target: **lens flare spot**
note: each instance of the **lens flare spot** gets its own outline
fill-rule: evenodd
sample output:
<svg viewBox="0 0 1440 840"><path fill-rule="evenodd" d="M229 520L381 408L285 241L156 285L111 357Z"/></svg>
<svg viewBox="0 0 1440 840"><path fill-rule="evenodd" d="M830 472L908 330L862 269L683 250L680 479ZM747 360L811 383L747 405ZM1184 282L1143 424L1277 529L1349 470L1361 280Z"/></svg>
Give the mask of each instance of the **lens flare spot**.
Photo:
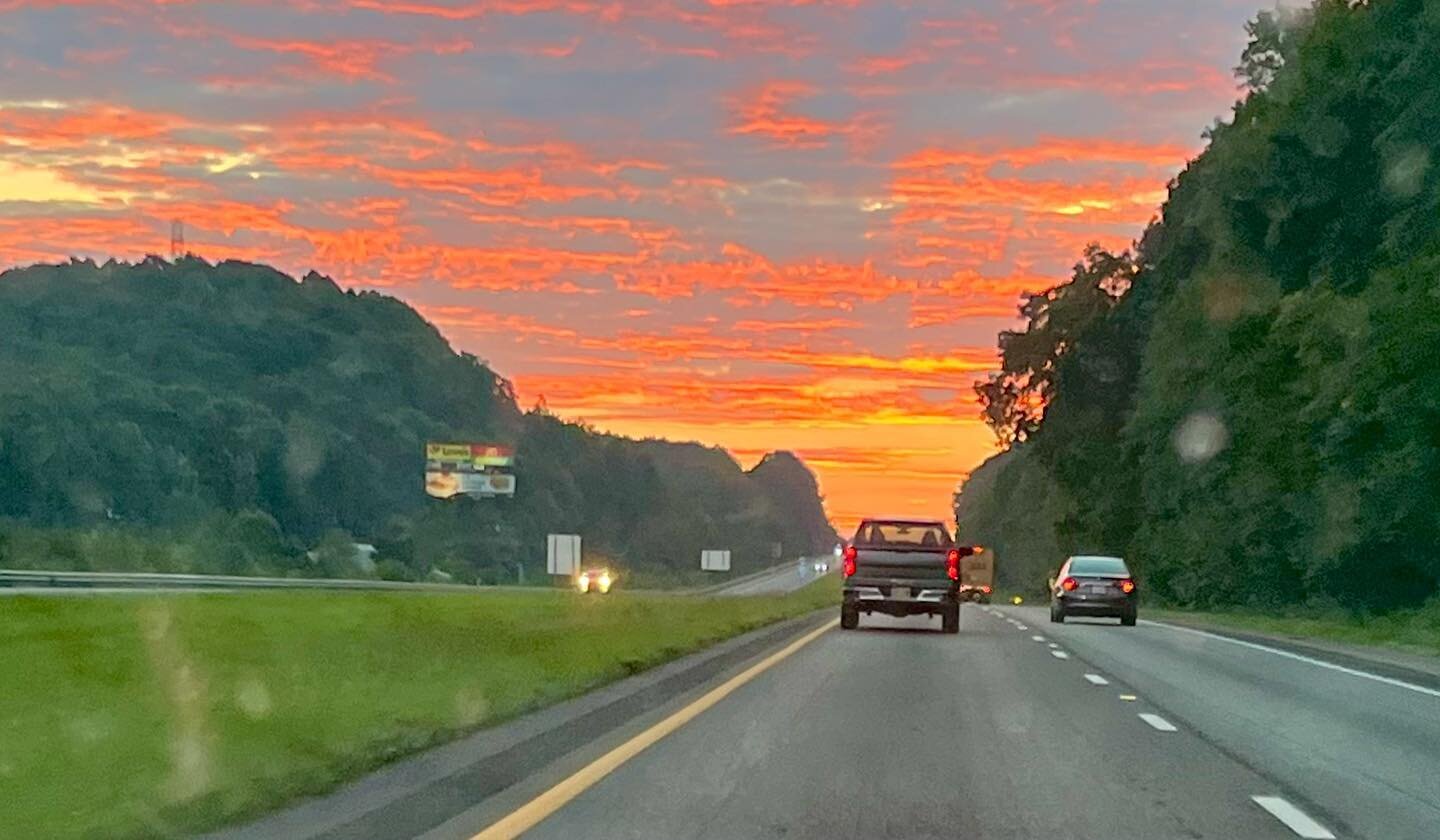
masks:
<svg viewBox="0 0 1440 840"><path fill-rule="evenodd" d="M1175 430L1173 441L1175 450L1182 461L1192 464L1202 463L1211 459L1228 445L1228 431L1222 420L1211 412L1195 412L1184 419Z"/></svg>

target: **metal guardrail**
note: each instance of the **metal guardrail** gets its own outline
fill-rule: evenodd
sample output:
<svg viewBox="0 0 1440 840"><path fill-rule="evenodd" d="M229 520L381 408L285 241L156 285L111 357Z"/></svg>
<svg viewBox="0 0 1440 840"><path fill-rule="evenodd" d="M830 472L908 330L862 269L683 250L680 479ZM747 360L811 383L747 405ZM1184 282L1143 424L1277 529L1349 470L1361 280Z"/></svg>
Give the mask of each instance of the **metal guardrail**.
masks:
<svg viewBox="0 0 1440 840"><path fill-rule="evenodd" d="M472 591L489 588L436 582L413 582L355 579L317 579L157 573L118 573L34 570L0 570L0 588L27 588L48 589L75 588L235 590L240 589L311 589Z"/></svg>
<svg viewBox="0 0 1440 840"><path fill-rule="evenodd" d="M824 556L813 556L793 559L783 563L718 583L687 591L699 595L707 595L723 591L763 577L788 571L792 571L818 560L829 560Z"/></svg>

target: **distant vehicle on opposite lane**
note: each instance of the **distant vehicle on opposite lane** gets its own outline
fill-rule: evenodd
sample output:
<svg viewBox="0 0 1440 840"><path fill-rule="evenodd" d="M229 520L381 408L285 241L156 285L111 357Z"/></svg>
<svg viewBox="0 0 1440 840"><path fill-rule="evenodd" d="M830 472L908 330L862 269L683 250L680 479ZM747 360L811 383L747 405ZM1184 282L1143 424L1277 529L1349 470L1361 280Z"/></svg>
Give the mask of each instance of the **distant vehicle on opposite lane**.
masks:
<svg viewBox="0 0 1440 840"><path fill-rule="evenodd" d="M898 617L913 615L941 615L943 632L953 634L959 631L959 594L961 558L974 553L972 546L957 546L943 522L933 519L895 518L862 520L853 540L842 552L843 585L841 615L841 629L853 629L858 626L860 614L878 612Z"/></svg>
<svg viewBox="0 0 1440 840"><path fill-rule="evenodd" d="M1062 624L1067 616L1118 617L1124 626L1134 626L1137 620L1138 588L1123 558L1105 556L1081 555L1069 557L1050 584L1050 621Z"/></svg>
<svg viewBox="0 0 1440 840"><path fill-rule="evenodd" d="M576 580L577 589L582 593L607 594L613 585L615 577L608 569L599 568L582 571Z"/></svg>

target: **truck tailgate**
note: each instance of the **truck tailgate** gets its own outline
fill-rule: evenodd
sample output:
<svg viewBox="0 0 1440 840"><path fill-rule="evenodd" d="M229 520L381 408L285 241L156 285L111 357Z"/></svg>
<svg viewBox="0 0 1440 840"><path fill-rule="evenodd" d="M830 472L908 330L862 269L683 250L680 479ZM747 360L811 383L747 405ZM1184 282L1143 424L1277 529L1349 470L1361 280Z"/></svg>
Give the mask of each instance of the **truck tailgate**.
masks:
<svg viewBox="0 0 1440 840"><path fill-rule="evenodd" d="M948 582L946 556L946 550L898 551L870 549L859 549L856 556L856 570L852 583L864 583L868 581L910 580Z"/></svg>

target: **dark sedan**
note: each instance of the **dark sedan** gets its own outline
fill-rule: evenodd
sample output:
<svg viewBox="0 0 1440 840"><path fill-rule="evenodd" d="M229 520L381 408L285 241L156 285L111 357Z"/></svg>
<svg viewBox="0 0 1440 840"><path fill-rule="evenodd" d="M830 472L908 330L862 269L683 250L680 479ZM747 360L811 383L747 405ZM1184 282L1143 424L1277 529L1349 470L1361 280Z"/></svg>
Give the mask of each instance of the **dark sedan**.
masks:
<svg viewBox="0 0 1440 840"><path fill-rule="evenodd" d="M1116 557L1086 555L1070 557L1051 582L1050 620L1062 624L1067 616L1117 617L1123 626L1134 626L1137 619L1138 592L1136 584L1124 560Z"/></svg>

